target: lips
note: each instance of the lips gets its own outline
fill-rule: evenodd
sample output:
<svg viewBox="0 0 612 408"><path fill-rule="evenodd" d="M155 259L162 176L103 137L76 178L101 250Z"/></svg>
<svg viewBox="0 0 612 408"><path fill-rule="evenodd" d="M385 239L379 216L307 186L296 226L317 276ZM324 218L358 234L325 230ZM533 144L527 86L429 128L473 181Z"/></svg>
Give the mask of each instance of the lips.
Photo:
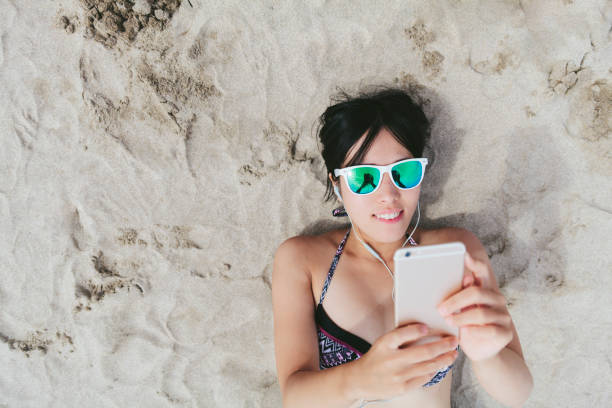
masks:
<svg viewBox="0 0 612 408"><path fill-rule="evenodd" d="M377 213L373 215L377 220L386 223L394 223L399 221L402 217L404 211L400 209L391 209L389 210L385 210Z"/></svg>

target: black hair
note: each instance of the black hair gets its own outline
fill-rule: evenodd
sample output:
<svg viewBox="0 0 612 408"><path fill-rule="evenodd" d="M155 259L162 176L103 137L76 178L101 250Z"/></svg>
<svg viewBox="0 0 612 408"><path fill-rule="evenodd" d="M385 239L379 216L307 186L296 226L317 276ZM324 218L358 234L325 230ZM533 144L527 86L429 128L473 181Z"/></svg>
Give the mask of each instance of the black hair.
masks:
<svg viewBox="0 0 612 408"><path fill-rule="evenodd" d="M423 151L430 135L430 123L419 104L407 93L401 89L391 88L380 88L374 91L361 93L356 96L351 96L344 92L332 99L333 105L329 106L320 117L318 136L322 146L321 153L327 169L327 173L331 173L333 178L337 179L333 174L334 169L341 167L349 151L365 132L367 133L363 142L346 166L356 165L360 163L378 134L382 128L387 129L401 145L408 149L415 158L422 157ZM333 186L328 177L325 201L333 197Z"/></svg>

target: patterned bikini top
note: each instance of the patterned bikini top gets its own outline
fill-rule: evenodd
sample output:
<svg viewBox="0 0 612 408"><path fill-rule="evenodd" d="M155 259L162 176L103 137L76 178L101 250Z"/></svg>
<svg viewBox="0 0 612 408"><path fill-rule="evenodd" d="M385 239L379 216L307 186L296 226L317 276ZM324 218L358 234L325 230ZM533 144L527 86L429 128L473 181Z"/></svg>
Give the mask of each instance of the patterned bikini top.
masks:
<svg viewBox="0 0 612 408"><path fill-rule="evenodd" d="M336 324L328 315L323 307L323 301L350 232L350 228L338 246L335 256L334 256L322 290L321 296L315 312L315 320L318 330L319 356L319 366L321 370L343 364L358 359L370 349L371 344L362 338L345 330ZM431 380L422 386L427 387L435 384L439 382L443 379L453 366L452 363L451 365L437 372ZM409 243L412 245L418 245L411 237Z"/></svg>

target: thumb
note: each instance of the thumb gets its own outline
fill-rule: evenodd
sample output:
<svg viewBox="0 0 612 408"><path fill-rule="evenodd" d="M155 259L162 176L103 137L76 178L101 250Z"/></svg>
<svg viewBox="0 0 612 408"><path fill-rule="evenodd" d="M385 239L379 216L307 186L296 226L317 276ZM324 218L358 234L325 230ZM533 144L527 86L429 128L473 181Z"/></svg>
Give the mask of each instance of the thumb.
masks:
<svg viewBox="0 0 612 408"><path fill-rule="evenodd" d="M384 336L387 344L390 348L395 349L406 343L414 341L422 337L429 332L429 328L425 324L414 323L401 326L389 332Z"/></svg>
<svg viewBox="0 0 612 408"><path fill-rule="evenodd" d="M466 251L465 254L465 265L472 270L475 270L476 266L476 262L469 252Z"/></svg>
<svg viewBox="0 0 612 408"><path fill-rule="evenodd" d="M474 270L473 265L474 265L474 261L467 251L465 253L464 272L464 276L462 282L463 288L473 285L475 282L475 277L472 271Z"/></svg>
<svg viewBox="0 0 612 408"><path fill-rule="evenodd" d="M471 272L466 270L466 274L463 279L462 286L463 288L471 286L474 282L474 278Z"/></svg>
<svg viewBox="0 0 612 408"><path fill-rule="evenodd" d="M480 286L488 285L490 280L488 274L488 270L485 264L479 260L475 260L466 250L465 257L465 267L469 270L473 280L473 284Z"/></svg>

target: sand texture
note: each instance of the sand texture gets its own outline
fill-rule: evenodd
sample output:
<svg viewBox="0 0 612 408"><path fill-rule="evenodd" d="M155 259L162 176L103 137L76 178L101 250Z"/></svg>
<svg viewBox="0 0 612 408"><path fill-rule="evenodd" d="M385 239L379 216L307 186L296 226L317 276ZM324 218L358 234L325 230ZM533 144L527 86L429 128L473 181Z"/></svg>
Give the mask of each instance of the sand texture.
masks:
<svg viewBox="0 0 612 408"><path fill-rule="evenodd" d="M519 333L536 385L526 407L601 407L610 405L612 297L612 1L535 0L382 2L145 0L0 0L0 407L281 407L274 360L270 276L274 250L285 239L296 234L320 232L340 224L329 216L334 203L323 203L326 175L315 137L315 121L339 88L350 92L369 84L396 85L410 89L420 97L433 124L432 143L427 152L430 162L422 192L423 226L460 226L475 232L486 247ZM479 385L467 360L459 358L453 379L452 407L500 407Z"/></svg>

